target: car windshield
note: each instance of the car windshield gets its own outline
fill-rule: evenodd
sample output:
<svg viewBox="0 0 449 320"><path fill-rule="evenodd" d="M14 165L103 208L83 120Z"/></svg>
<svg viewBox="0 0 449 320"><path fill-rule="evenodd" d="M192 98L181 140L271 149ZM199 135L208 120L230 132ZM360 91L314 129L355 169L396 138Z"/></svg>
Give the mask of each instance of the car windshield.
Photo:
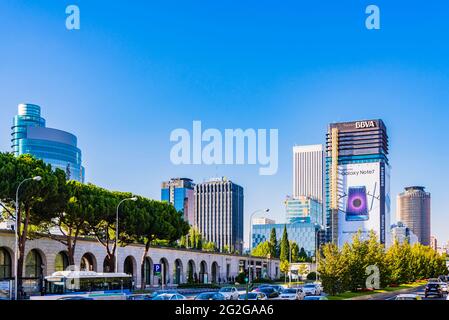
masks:
<svg viewBox="0 0 449 320"><path fill-rule="evenodd" d="M168 300L170 297L171 296L163 295L159 295L157 296L152 300Z"/></svg>
<svg viewBox="0 0 449 320"><path fill-rule="evenodd" d="M222 292L231 292L232 290L232 288L228 287L227 288L223 288L219 291Z"/></svg>
<svg viewBox="0 0 449 320"><path fill-rule="evenodd" d="M296 294L297 290L295 289L286 289L282 292L284 293L289 294Z"/></svg>

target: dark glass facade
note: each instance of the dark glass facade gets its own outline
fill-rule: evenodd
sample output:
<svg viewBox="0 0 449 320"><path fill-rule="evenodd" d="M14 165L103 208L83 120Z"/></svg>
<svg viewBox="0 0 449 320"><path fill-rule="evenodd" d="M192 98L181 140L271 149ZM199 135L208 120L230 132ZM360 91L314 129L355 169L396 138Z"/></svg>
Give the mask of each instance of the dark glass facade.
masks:
<svg viewBox="0 0 449 320"><path fill-rule="evenodd" d="M184 219L190 223L193 223L194 203L193 194L194 186L195 186L192 180L187 178L174 178L169 181L163 182L161 186L161 201L166 201L172 204L178 212L182 213Z"/></svg>
<svg viewBox="0 0 449 320"><path fill-rule="evenodd" d="M43 161L51 165L54 169L58 168L66 172L68 180L76 180L84 183L84 168L82 165L82 158L81 151L77 146L77 137L67 132L51 128L47 128L45 119L41 117L41 111L39 106L31 104L20 104L18 107L18 114L13 118L12 135L12 149L15 155L30 154Z"/></svg>

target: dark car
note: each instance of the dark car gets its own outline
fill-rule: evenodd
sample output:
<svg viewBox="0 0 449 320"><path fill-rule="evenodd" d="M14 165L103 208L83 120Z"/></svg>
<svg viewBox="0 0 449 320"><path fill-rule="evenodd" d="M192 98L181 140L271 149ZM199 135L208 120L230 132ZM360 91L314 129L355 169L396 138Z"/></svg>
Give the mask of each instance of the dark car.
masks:
<svg viewBox="0 0 449 320"><path fill-rule="evenodd" d="M425 298L426 298L431 295L435 295L441 298L443 297L443 290L441 285L439 284L441 283L434 282L430 282L426 285L425 290Z"/></svg>
<svg viewBox="0 0 449 320"><path fill-rule="evenodd" d="M261 292L265 294L269 299L276 298L281 294L275 289L275 288L270 286L271 287L260 287L253 291L260 292Z"/></svg>
<svg viewBox="0 0 449 320"><path fill-rule="evenodd" d="M226 299L221 293L215 292L204 292L206 293L202 293L195 297L195 300L226 300Z"/></svg>

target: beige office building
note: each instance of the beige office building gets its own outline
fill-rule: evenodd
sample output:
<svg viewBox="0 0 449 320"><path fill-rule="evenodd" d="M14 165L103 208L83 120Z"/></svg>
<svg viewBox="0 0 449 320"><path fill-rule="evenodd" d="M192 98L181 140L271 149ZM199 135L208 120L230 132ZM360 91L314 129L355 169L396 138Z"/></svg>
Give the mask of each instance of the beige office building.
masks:
<svg viewBox="0 0 449 320"><path fill-rule="evenodd" d="M430 206L431 198L430 193L426 192L423 187L417 186L412 186L410 187L406 187L404 192L398 195L397 200L397 220L402 222L411 229L414 234L417 235L419 242L424 245L430 245L431 231L431 204Z"/></svg>

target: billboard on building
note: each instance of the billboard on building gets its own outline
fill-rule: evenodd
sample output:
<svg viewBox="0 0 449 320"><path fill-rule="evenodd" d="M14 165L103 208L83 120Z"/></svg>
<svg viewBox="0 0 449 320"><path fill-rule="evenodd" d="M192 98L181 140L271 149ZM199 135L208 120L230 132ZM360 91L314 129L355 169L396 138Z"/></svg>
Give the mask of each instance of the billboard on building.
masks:
<svg viewBox="0 0 449 320"><path fill-rule="evenodd" d="M359 231L362 233L362 237L367 237L370 231L374 230L382 243L386 243L386 228L388 227L389 213L386 207L386 194L388 178L388 169L383 162L372 162L368 163L357 163L338 165L338 204L339 208L338 223L338 242L340 247L347 242L351 242L354 235Z"/></svg>

